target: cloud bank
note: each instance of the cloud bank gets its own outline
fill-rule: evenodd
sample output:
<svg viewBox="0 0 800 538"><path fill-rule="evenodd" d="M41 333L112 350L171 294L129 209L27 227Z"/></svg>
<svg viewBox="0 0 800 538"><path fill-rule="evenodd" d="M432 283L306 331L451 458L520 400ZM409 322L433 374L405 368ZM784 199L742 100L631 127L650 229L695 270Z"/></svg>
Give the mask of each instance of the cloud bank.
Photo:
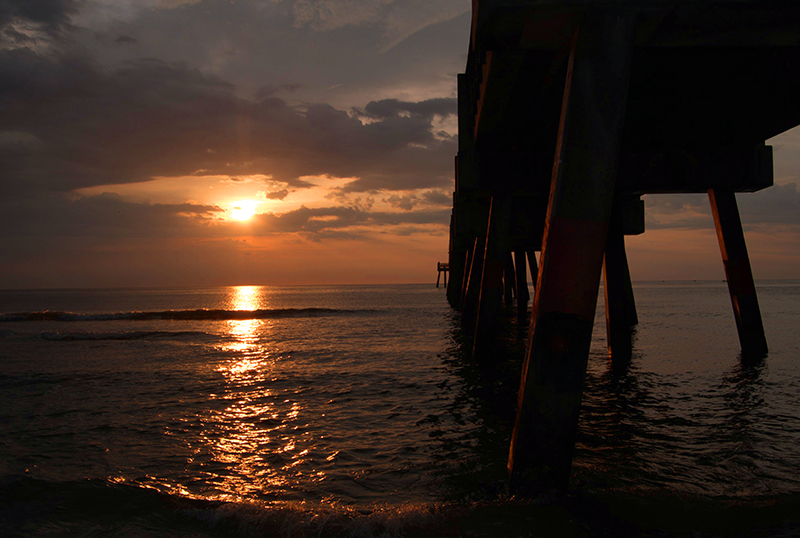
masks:
<svg viewBox="0 0 800 538"><path fill-rule="evenodd" d="M338 274L341 281L380 274L382 278L426 280L431 259L446 256L456 138L456 73L463 71L469 35L470 2L463 0L15 0L0 0L0 245L7 261L0 265L0 280L9 286L110 284L176 282L229 284L264 275L290 283L304 266L307 281L319 281L321 273ZM747 232L800 234L800 134L788 134L775 146L777 186L756 194L737 196ZM713 228L706 196L647 196L647 227L657 237ZM246 223L230 220L228 203L245 198L225 198L221 192L250 192L259 213ZM350 265L352 257L367 257L380 271L355 274Z"/></svg>

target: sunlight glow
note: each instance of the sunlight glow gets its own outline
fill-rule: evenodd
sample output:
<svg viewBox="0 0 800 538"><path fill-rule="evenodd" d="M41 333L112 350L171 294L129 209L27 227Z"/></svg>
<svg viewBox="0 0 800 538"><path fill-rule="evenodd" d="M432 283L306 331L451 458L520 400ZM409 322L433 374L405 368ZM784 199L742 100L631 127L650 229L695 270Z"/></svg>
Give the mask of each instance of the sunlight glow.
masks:
<svg viewBox="0 0 800 538"><path fill-rule="evenodd" d="M231 218L241 221L249 220L256 212L256 208L259 204L259 202L251 200L242 200L240 201L232 202L230 205Z"/></svg>
<svg viewBox="0 0 800 538"><path fill-rule="evenodd" d="M261 288L258 286L236 286L231 287L232 295L230 302L230 307L235 310L255 310L261 308Z"/></svg>

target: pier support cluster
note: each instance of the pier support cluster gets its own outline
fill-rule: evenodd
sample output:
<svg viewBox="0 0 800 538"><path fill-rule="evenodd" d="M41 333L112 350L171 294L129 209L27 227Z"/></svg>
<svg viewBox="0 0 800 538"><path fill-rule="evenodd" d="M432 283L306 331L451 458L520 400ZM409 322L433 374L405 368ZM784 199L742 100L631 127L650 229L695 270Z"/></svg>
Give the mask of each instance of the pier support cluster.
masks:
<svg viewBox="0 0 800 538"><path fill-rule="evenodd" d="M504 303L526 312L529 304L528 271L534 284L530 327L508 464L512 479L562 486L568 481L601 274L604 280L609 354L620 361L631 356L631 330L638 322L625 249L625 236L644 233L644 194L707 193L711 205L744 357L763 357L768 350L734 192L755 192L773 184L772 150L764 141L800 123L800 4L775 0L681 1L669 0L475 0L466 72L458 76L459 140L450 231L447 296L452 306L461 310L465 332L471 336L473 353L480 362L490 363L498 315Z"/></svg>

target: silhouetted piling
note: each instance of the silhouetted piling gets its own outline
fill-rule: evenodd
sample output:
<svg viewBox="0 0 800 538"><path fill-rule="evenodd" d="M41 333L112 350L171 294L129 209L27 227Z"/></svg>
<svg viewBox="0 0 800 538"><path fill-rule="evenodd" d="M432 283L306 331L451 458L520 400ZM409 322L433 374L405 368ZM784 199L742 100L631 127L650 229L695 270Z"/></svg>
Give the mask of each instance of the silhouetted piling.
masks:
<svg viewBox="0 0 800 538"><path fill-rule="evenodd" d="M616 359L624 360L630 358L632 350L633 329L638 322L632 286L625 249L624 236L621 224L612 221L607 238L604 259L604 288L607 342L609 355Z"/></svg>
<svg viewBox="0 0 800 538"><path fill-rule="evenodd" d="M708 192L726 275L739 337L743 354L751 356L765 355L768 351L754 282L734 192L721 189L712 189Z"/></svg>
<svg viewBox="0 0 800 538"><path fill-rule="evenodd" d="M636 15L627 13L587 13L573 40L565 86L549 204L535 299L529 347L523 368L516 421L512 438L508 465L512 478L531 477L559 486L566 486L570 470L600 277L614 192L614 185L629 79Z"/></svg>
<svg viewBox="0 0 800 538"><path fill-rule="evenodd" d="M474 337L473 354L484 358L489 349L486 344L491 343L494 333L503 298L503 274L506 260L507 238L510 232L511 216L511 205L512 201L510 196L501 194L492 198L491 202L481 285Z"/></svg>
<svg viewBox="0 0 800 538"><path fill-rule="evenodd" d="M516 289L517 281L515 271L513 256L511 252L506 252L505 257L503 277L504 287L504 303L506 307L511 307L514 298L517 294Z"/></svg>
<svg viewBox="0 0 800 538"><path fill-rule="evenodd" d="M518 309L522 311L527 310L527 307L530 300L530 294L528 289L527 266L525 259L525 252L518 250L514 252L517 301Z"/></svg>

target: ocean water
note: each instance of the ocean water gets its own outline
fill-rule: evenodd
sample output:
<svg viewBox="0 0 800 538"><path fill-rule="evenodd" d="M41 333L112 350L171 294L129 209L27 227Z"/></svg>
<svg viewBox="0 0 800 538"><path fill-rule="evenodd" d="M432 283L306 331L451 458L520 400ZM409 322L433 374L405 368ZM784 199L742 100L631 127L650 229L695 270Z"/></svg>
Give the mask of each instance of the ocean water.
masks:
<svg viewBox="0 0 800 538"><path fill-rule="evenodd" d="M0 291L0 536L800 536L800 281L763 281L757 285L770 351L764 360L751 365L742 361L725 282L641 282L634 285L639 318L632 361L616 365L607 358L602 294L598 307L570 492L532 500L517 498L506 488L505 465L528 323L516 321L514 308L505 314L492 368L478 367L465 352L458 314L447 305L444 289L429 285Z"/></svg>

